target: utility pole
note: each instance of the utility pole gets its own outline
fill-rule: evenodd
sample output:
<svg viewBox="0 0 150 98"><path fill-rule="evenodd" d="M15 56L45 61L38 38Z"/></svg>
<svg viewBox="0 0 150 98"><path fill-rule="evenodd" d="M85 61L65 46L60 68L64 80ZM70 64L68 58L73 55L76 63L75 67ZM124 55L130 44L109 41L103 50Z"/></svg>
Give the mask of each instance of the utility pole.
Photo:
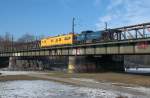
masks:
<svg viewBox="0 0 150 98"><path fill-rule="evenodd" d="M109 29L108 28L107 22L105 22L105 30Z"/></svg>
<svg viewBox="0 0 150 98"><path fill-rule="evenodd" d="M11 44L11 51L15 50L14 49L14 38L12 33Z"/></svg>
<svg viewBox="0 0 150 98"><path fill-rule="evenodd" d="M74 33L75 22L75 18L73 16L72 23L72 33Z"/></svg>

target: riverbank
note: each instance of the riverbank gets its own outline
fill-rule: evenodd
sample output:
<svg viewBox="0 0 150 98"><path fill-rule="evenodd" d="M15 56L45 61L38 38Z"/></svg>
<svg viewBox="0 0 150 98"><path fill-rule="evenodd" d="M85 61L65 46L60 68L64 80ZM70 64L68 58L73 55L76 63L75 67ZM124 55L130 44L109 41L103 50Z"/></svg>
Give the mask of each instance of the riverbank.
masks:
<svg viewBox="0 0 150 98"><path fill-rule="evenodd" d="M41 80L42 78L29 76L32 74L38 74L36 75L41 74L42 74L42 72L38 72L28 71L0 71L1 75L0 76L0 81L9 81L22 80Z"/></svg>
<svg viewBox="0 0 150 98"><path fill-rule="evenodd" d="M60 80L76 79L77 80L91 80L89 79L99 82L105 82L109 83L109 82L114 84L115 85L119 84L118 85L122 84L132 86L139 86L150 87L150 76L138 75L129 74L119 73L110 72L98 73L76 73L70 74L72 73L59 72L49 71L45 72L39 71L0 71L0 73L4 73L0 75L0 81L3 80L3 81L14 80L34 80L45 79L49 78L53 80L59 81L59 79L60 77ZM61 82L63 81L60 81Z"/></svg>
<svg viewBox="0 0 150 98"><path fill-rule="evenodd" d="M150 93L150 89L149 87L150 85L148 81L150 81L149 76L131 75L119 73L93 73L87 74L89 73L80 74L82 73L71 74L59 72L1 72L3 73L0 77L0 81L4 81L21 80L47 80L56 82L60 82L64 84L78 86L82 87L86 87L90 88L97 89L109 90L123 93L132 95L141 96L149 96L143 98L149 98L150 96L149 91ZM137 97L135 98L139 98L141 97ZM146 83L144 84L141 83Z"/></svg>
<svg viewBox="0 0 150 98"><path fill-rule="evenodd" d="M140 75L131 74L121 73L108 72L98 73L76 73L72 74L61 72L49 72L47 75L49 76L63 78L80 78L91 79L95 80L99 82L110 82L115 84L115 83L127 85L132 85L141 86L150 87L150 76Z"/></svg>

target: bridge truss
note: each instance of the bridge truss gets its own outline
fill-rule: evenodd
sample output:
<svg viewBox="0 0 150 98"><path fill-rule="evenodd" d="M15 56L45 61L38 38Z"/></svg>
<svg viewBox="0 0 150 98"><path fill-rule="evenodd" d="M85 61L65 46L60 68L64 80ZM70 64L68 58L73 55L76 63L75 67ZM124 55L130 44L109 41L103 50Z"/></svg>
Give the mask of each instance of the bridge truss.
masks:
<svg viewBox="0 0 150 98"><path fill-rule="evenodd" d="M124 40L131 40L142 39L149 38L150 36L150 23L144 23L142 24L133 25L129 26L126 26L118 28L104 30L104 32L109 33L108 36L109 34L109 38L113 38L110 40L115 40L119 41Z"/></svg>

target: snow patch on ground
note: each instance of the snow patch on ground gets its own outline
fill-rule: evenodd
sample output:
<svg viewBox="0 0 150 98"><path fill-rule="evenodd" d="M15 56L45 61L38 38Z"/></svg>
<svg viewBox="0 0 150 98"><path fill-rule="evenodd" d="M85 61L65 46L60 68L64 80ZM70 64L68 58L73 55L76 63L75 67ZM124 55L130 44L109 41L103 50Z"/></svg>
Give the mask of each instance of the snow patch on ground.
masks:
<svg viewBox="0 0 150 98"><path fill-rule="evenodd" d="M39 72L39 73L35 71L0 71L1 75L1 76L14 75L22 75L35 74L45 74L47 73L41 72Z"/></svg>
<svg viewBox="0 0 150 98"><path fill-rule="evenodd" d="M117 98L119 96L123 96L123 98L125 97L126 98L150 98L150 94L149 91L150 93L150 88L135 86L136 85L132 85L134 86L122 83L117 83L103 82L99 82L93 79L77 78L71 78L71 79L80 81L85 82L93 83L102 84L110 86L115 85L126 89L130 89L134 91L141 92L145 95L139 95L141 94L137 95L133 95L133 94L126 93L119 91L106 90L100 89L87 88L83 87L79 88L78 91L79 92L84 93L82 92L87 92L88 96L91 96L88 98Z"/></svg>
<svg viewBox="0 0 150 98"><path fill-rule="evenodd" d="M34 95L33 92L31 95L29 94L30 90L32 90L34 92L35 89L35 92L43 91L42 93L45 94L45 97L43 95L43 98L51 98L51 97L47 97L47 93L48 95L49 96L56 96L54 95L58 96L54 98L117 98L118 96L122 96L126 98L150 98L150 88L134 86L129 86L122 84L118 84L119 85L123 85L123 88L135 90L133 91L136 91L142 92L146 95L136 95L125 93L117 90L112 90L108 89L108 90L94 88L82 87L73 86L69 85L65 85L58 83L46 81L13 81L15 82L10 81L8 82L0 82L0 85L1 90L0 89L0 95L2 94L3 97L3 93L1 93L4 89L6 93L7 92L7 90L10 95L14 93L15 92L18 92L21 90L22 90L22 94L19 94L17 93L18 96L23 96L21 95L24 93L28 93L29 95L27 96L30 98L35 98L34 96L38 97L37 94ZM45 74L47 73L41 72L36 72L28 71L30 72L24 71L0 71L1 74L2 72L2 75L20 75L37 74ZM112 86L113 85L117 85L117 84L117 83L111 83L104 82L102 83L97 81L93 79L79 78L71 78L71 79L80 81L84 82L88 82L92 84L93 83L98 84L98 83ZM8 98L7 94L5 94L3 98ZM12 92L11 94L7 89L9 89L14 92ZM16 90L17 85L19 89L19 91ZM1 87L6 86L5 89L1 88ZM24 89L28 90L27 91L28 92L24 92L25 91ZM30 97L32 95L33 93L33 95L32 97ZM25 97L21 97L19 98L23 98ZM11 97L14 98L14 97L15 96ZM48 91L51 90L53 91ZM5 84L7 85L4 85ZM12 85L14 86L11 86ZM40 86L42 87L39 87ZM21 86L21 89L20 88ZM34 90L33 89L34 87ZM44 91L43 90L44 88ZM38 90L40 91L37 91ZM1 96L0 97L1 98Z"/></svg>
<svg viewBox="0 0 150 98"><path fill-rule="evenodd" d="M148 98L150 97L143 96L139 96L126 93L115 91L108 90L98 89L89 88L83 87L79 87L81 88L76 88L79 90L76 90L72 93L69 94L73 95L82 96L86 96L86 98L117 98L121 96L121 98Z"/></svg>
<svg viewBox="0 0 150 98"><path fill-rule="evenodd" d="M150 88L142 87L124 87L126 88L136 90L144 93L150 96Z"/></svg>
<svg viewBox="0 0 150 98"><path fill-rule="evenodd" d="M23 71L0 71L0 74L1 72L3 76L8 75L25 75L30 74L35 72L29 71L31 72Z"/></svg>
<svg viewBox="0 0 150 98"><path fill-rule="evenodd" d="M40 80L35 80L33 81L14 81L0 82L0 98L116 98L120 96L122 96L126 98L150 98L148 97L141 97L134 95L132 95L115 91L106 90L100 89L96 89L85 87L81 87L69 85L65 85L60 83Z"/></svg>
<svg viewBox="0 0 150 98"><path fill-rule="evenodd" d="M80 78L71 78L71 79L80 81L93 83L101 83L93 79Z"/></svg>

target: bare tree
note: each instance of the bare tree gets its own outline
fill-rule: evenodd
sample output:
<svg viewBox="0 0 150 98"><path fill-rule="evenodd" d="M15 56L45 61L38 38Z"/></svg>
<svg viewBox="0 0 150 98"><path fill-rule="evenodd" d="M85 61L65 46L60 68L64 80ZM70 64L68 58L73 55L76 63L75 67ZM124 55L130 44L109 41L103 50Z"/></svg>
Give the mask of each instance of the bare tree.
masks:
<svg viewBox="0 0 150 98"><path fill-rule="evenodd" d="M39 35L37 38L37 40L41 40L42 39L46 37L43 35Z"/></svg>
<svg viewBox="0 0 150 98"><path fill-rule="evenodd" d="M27 49L32 49L36 43L35 44L36 40L36 37L35 36L28 33L25 34L18 39L16 45L16 49L22 50Z"/></svg>
<svg viewBox="0 0 150 98"><path fill-rule="evenodd" d="M4 36L5 41L11 42L9 41L11 41L11 34L8 32L6 32Z"/></svg>
<svg viewBox="0 0 150 98"><path fill-rule="evenodd" d="M25 34L17 40L19 41L17 42L31 42L36 40L36 37L35 36L28 33Z"/></svg>
<svg viewBox="0 0 150 98"><path fill-rule="evenodd" d="M2 45L4 49L4 50L8 51L12 49L12 37L11 33L7 32L6 32L3 38L1 39L3 43L2 44L4 45Z"/></svg>
<svg viewBox="0 0 150 98"><path fill-rule="evenodd" d="M4 37L0 36L0 51L3 51L4 49Z"/></svg>

